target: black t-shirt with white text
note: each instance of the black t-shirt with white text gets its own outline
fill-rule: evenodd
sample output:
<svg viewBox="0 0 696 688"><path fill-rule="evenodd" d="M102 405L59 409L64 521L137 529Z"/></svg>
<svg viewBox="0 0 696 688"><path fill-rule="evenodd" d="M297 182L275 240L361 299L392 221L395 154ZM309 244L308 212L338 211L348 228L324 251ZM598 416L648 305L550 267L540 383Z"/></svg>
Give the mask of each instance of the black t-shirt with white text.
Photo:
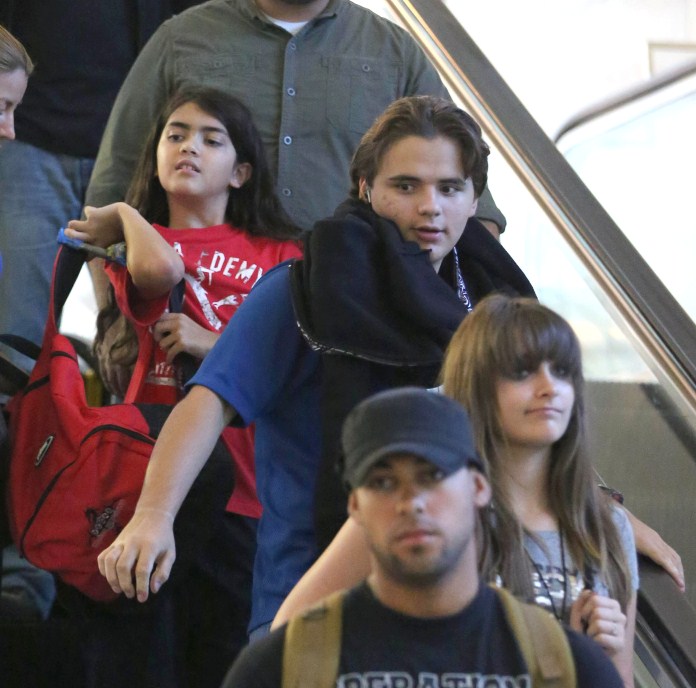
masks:
<svg viewBox="0 0 696 688"><path fill-rule="evenodd" d="M497 686L508 688L531 688L530 678L498 597L492 589L482 586L474 600L460 613L448 617L423 619L404 615L387 608L378 602L367 585L363 583L349 592L344 600L342 645L337 688L360 688L376 686L384 688L490 688ZM279 688L281 684L281 665L285 626L245 649L227 676L224 688ZM615 668L602 649L587 637L567 631L576 666L578 688L622 688L622 682Z"/></svg>

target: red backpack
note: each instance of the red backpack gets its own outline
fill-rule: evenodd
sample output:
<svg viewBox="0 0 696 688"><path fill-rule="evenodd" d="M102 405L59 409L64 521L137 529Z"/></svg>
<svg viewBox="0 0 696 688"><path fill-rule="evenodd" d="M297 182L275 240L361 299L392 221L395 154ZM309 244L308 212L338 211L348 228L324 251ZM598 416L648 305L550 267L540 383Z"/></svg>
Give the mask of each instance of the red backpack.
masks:
<svg viewBox="0 0 696 688"><path fill-rule="evenodd" d="M56 258L49 311L41 351L26 387L9 401L9 471L7 501L11 535L21 554L37 567L50 571L95 601L108 601L117 597L97 569L97 555L111 543L132 517L155 440L170 408L156 405L118 404L101 407L88 407L79 362L72 343L57 331L61 311L84 261L82 252L62 246ZM222 515L233 486L232 462L220 441L187 498L175 522L177 560L172 575L200 550L212 530L212 524Z"/></svg>

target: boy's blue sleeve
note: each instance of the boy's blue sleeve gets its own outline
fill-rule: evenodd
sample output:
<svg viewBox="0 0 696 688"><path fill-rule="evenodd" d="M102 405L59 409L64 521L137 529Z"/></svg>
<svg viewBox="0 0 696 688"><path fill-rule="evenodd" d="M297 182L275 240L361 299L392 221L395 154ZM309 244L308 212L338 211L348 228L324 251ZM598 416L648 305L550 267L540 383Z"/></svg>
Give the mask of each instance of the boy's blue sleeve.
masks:
<svg viewBox="0 0 696 688"><path fill-rule="evenodd" d="M217 343L206 357L189 385L202 385L212 390L234 408L246 424L251 423L273 405L299 375L304 359L309 352L296 323L292 304L288 264L271 271L258 282L223 332Z"/></svg>

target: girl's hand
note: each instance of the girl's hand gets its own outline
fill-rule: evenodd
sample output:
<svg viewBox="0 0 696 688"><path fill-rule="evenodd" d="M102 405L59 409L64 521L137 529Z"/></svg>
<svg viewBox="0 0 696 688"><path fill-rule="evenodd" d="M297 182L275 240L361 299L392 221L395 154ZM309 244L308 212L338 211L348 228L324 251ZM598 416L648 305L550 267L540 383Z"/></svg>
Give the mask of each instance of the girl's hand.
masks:
<svg viewBox="0 0 696 688"><path fill-rule="evenodd" d="M683 564L680 556L671 546L667 544L657 532L634 515L623 506L633 529L637 551L649 558L667 571L682 592L685 592L685 580Z"/></svg>
<svg viewBox="0 0 696 688"><path fill-rule="evenodd" d="M626 641L626 617L621 610L618 601L598 594L590 590L583 590L571 608L570 625L572 629L586 634L594 640L612 657L624 648Z"/></svg>
<svg viewBox="0 0 696 688"><path fill-rule="evenodd" d="M180 313L165 313L153 327L153 333L155 340L167 355L167 362L171 363L178 354L183 352L188 353L199 359L203 359L212 348L220 335L201 327L187 316Z"/></svg>
<svg viewBox="0 0 696 688"><path fill-rule="evenodd" d="M105 248L124 239L122 221L119 213L120 203L115 203L99 208L88 206L84 207L85 220L72 220L68 222L65 234L71 238L81 240L86 243Z"/></svg>

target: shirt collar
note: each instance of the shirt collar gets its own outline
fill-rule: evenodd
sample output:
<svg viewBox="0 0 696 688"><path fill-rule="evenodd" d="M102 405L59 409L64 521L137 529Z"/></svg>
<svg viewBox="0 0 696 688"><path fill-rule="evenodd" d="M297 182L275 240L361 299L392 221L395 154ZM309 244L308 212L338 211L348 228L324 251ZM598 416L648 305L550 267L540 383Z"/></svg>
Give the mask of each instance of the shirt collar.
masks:
<svg viewBox="0 0 696 688"><path fill-rule="evenodd" d="M313 19L309 21L312 22L321 19L333 17L343 10L348 1L349 0L329 0L329 2L323 11ZM242 7L244 12L249 16L267 23L265 16L261 13L254 0L246 0Z"/></svg>

